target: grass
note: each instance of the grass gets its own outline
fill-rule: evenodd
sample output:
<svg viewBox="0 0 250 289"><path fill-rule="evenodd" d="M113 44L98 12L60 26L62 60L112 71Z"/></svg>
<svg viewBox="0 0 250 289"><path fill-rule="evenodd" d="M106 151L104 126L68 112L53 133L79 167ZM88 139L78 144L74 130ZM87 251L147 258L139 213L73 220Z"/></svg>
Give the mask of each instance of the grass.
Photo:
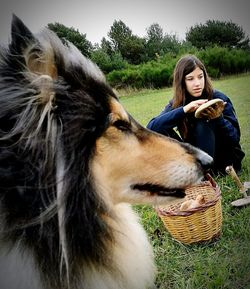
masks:
<svg viewBox="0 0 250 289"><path fill-rule="evenodd" d="M229 176L217 176L216 180L220 187L222 192L222 206L223 222L221 235L219 239L214 242L201 244L185 245L174 240L168 232L154 211L150 206L135 206L135 210L139 213L142 223L146 230L153 246L158 270L156 285L158 289L235 289L250 289L250 205L241 208L237 208L230 206L232 201L242 197L235 184ZM239 178L243 181L250 181L250 78L250 74L246 74L227 78L213 82L215 88L220 90L230 97L234 105L240 123L242 136L241 141L242 146L246 154L243 164L243 171ZM121 101L125 107L139 122L145 126L151 118L159 113L170 99L172 94L171 88L157 90L148 90L135 92L131 92L125 96L120 96Z"/></svg>

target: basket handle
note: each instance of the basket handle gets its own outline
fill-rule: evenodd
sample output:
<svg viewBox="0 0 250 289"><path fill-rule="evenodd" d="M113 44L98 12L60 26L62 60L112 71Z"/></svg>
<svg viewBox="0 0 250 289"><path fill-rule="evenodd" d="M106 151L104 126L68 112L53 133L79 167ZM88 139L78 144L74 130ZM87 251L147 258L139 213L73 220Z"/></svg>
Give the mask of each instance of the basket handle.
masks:
<svg viewBox="0 0 250 289"><path fill-rule="evenodd" d="M215 189L217 186L216 182L215 181L212 176L208 173L207 173L205 177L206 177L206 178L211 184Z"/></svg>

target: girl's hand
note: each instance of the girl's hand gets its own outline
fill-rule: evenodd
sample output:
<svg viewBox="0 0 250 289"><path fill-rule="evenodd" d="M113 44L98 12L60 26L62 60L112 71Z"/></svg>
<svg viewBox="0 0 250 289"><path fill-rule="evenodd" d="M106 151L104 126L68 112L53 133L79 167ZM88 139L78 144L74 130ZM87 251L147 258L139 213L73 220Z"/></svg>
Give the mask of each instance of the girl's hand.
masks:
<svg viewBox="0 0 250 289"><path fill-rule="evenodd" d="M200 118L204 118L209 120L217 118L221 116L225 107L226 103L227 102L224 102L221 104L216 103L212 106L208 107L203 111L200 114Z"/></svg>
<svg viewBox="0 0 250 289"><path fill-rule="evenodd" d="M209 100L207 99L199 99L194 101L193 101L183 107L183 109L185 113L189 113L193 112L201 105L207 102Z"/></svg>

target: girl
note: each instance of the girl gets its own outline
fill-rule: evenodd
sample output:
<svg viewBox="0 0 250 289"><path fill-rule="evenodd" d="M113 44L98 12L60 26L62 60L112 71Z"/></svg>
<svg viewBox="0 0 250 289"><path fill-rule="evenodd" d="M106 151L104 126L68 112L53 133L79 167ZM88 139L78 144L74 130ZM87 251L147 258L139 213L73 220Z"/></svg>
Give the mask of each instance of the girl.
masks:
<svg viewBox="0 0 250 289"><path fill-rule="evenodd" d="M177 62L174 72L173 84L174 96L162 112L151 120L147 126L150 129L157 132L174 138L180 141L187 142L201 149L206 152L214 158L214 163L213 172L225 174L225 166L232 165L238 173L241 169L241 163L244 156L245 155L240 146L240 129L233 105L230 99L223 93L213 89L212 85L203 63L198 58L193 55L186 55ZM221 110L218 111L210 107L203 113L201 118L195 118L194 113L199 106L208 101L216 98L222 99L224 103Z"/></svg>

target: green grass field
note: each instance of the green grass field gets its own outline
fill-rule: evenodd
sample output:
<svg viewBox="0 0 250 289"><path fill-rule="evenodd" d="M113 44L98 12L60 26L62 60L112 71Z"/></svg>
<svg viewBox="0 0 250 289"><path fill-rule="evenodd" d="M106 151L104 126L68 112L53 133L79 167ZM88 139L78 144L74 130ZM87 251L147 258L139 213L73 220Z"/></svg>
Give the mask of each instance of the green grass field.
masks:
<svg viewBox="0 0 250 289"><path fill-rule="evenodd" d="M236 208L231 206L232 201L242 197L237 187L229 176L215 178L222 191L222 206L223 222L221 236L217 241L204 244L183 245L183 244L174 240L165 228L162 222L151 207L147 206L134 206L141 217L142 223L147 231L154 249L158 271L158 275L156 281L157 288L166 289L250 289L250 205L242 208ZM250 181L250 74L236 76L213 82L214 87L223 92L230 97L234 105L240 123L242 136L241 143L246 156L243 162L243 171L239 178L243 181ZM145 126L151 118L159 113L172 96L172 92L171 88L157 90L148 90L137 92L131 92L125 96L120 92L120 99L123 104L129 113L143 125Z"/></svg>

